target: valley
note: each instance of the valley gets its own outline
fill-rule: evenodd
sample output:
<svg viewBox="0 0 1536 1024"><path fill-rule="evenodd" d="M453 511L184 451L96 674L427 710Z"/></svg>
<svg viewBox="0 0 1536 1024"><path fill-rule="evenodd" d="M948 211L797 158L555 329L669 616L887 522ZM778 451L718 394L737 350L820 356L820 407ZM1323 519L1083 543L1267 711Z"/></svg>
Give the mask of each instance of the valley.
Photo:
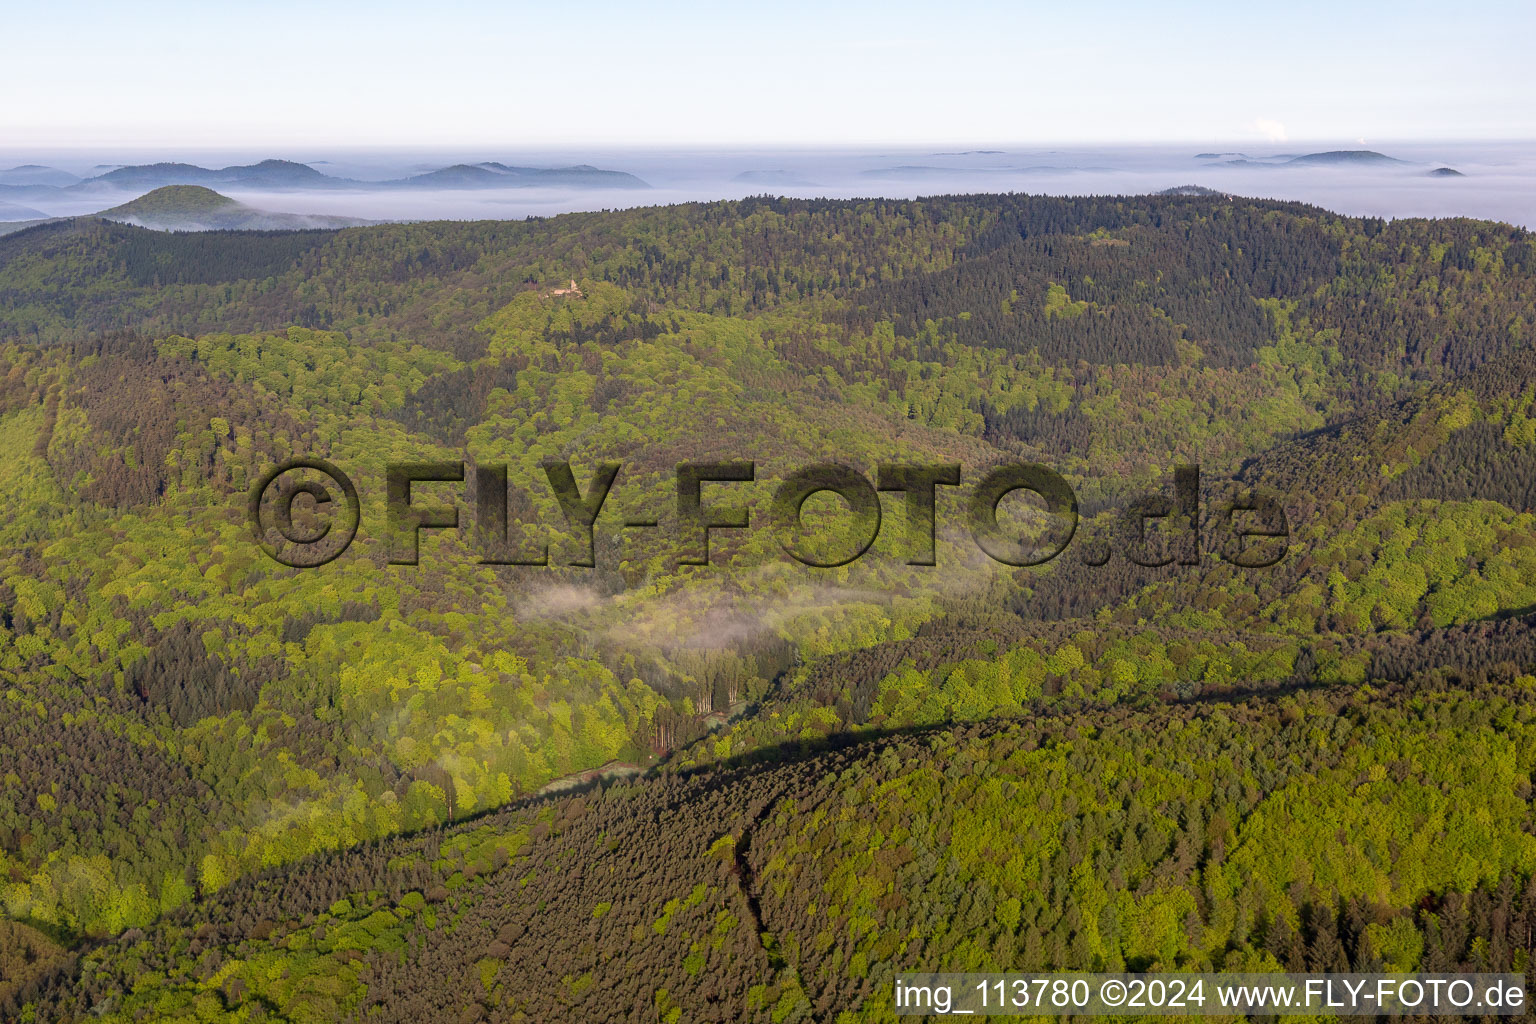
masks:
<svg viewBox="0 0 1536 1024"><path fill-rule="evenodd" d="M1536 646L1536 241L1495 221L1350 218L1303 204L1200 194L1087 198L993 195L857 200L751 199L497 221L332 226L304 231L156 231L103 218L64 218L0 236L0 901L0 1018L24 1020L890 1020L893 974L906 970L1524 970L1536 908L1532 797ZM770 521L776 486L804 467L834 461L877 481L880 465L961 465L964 486L937 488L934 565L910 564L908 502L885 491L879 537L856 562L824 569L786 557ZM247 521L249 491L274 465L323 458L355 481L364 527L344 553L317 569L287 566L264 554ZM1063 557L1028 567L992 560L970 535L965 495L989 470L1028 462L1057 472L1076 496L1078 532ZM1139 564L1119 542L1127 507L1193 486L1197 513L1144 520L1147 540L1171 544L1242 495L1267 494L1289 524L1276 563L1236 565L1211 541L1187 564ZM753 485L704 484L707 508L742 507L755 528L711 531L709 565L678 558L678 464L755 462ZM421 529L416 564L394 562L386 529L390 465L461 464L463 479L415 484L412 506L455 508L462 529ZM471 531L483 479L505 489L508 546L549 552L548 566L487 564ZM581 496L609 462L623 465L588 542L550 486L547 464L567 464ZM856 517L830 498L804 515L834 541L858 535ZM229 210L216 191L168 194L182 212ZM1012 532L1033 522L1022 504L998 518Z"/></svg>

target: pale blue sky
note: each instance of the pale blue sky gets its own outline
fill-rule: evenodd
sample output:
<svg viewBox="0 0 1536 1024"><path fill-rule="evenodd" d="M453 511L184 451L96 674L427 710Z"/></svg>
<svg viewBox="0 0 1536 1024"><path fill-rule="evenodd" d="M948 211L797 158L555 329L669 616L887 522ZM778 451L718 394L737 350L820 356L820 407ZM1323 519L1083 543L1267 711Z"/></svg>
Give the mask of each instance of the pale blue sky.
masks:
<svg viewBox="0 0 1536 1024"><path fill-rule="evenodd" d="M0 18L0 146L369 146L659 144L1039 143L1536 137L1536 79L1526 67L1536 24L1533 0L1253 3L1188 1L1031 3L789 2L767 4L505 3L78 3L11 3Z"/></svg>

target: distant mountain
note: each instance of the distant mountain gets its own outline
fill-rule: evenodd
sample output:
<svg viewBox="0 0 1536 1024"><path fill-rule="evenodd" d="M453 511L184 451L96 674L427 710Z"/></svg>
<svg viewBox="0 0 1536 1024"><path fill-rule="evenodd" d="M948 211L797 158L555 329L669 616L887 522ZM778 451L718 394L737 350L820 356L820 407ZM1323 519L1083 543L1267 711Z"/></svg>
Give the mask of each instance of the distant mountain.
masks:
<svg viewBox="0 0 1536 1024"><path fill-rule="evenodd" d="M38 184L12 184L0 183L0 196L13 201L25 201L46 198L59 195L63 189L57 186Z"/></svg>
<svg viewBox="0 0 1536 1024"><path fill-rule="evenodd" d="M383 182L382 185L394 187L472 188L502 187L506 186L505 175L483 166L459 164L405 178Z"/></svg>
<svg viewBox="0 0 1536 1024"><path fill-rule="evenodd" d="M1428 176L1434 177L1457 178L1466 176L1464 173L1450 167L1442 166L1427 172Z"/></svg>
<svg viewBox="0 0 1536 1024"><path fill-rule="evenodd" d="M93 205L107 206L128 195L170 189L194 189L157 195L151 204L146 196L105 211L99 215L171 230L226 228L268 229L349 226L373 221L335 217L280 214L249 208L235 210L222 205L235 202L212 190L220 188L269 192L330 189L369 190L423 189L456 190L536 187L569 188L647 189L649 184L632 174L585 165L557 167L512 166L496 162L455 165L392 181L362 181L328 175L307 164L270 158L253 164L209 168L181 161L98 168L102 172L84 179L36 164L0 171L0 222L6 224L0 235L39 220L54 219L46 212L64 205L78 211L83 196L97 200ZM217 196L222 204L214 204L209 196Z"/></svg>
<svg viewBox="0 0 1536 1024"><path fill-rule="evenodd" d="M103 183L125 188L150 187L194 184L198 185L235 184L268 188L314 188L347 183L340 179L332 178L304 164L283 160L270 159L254 164L211 169L184 163L162 163L121 167L90 179L82 184Z"/></svg>
<svg viewBox="0 0 1536 1024"><path fill-rule="evenodd" d="M241 184L305 188L324 185L340 180L331 177L305 164L286 160L268 159L253 165L226 168L225 172L235 172Z"/></svg>
<svg viewBox="0 0 1536 1024"><path fill-rule="evenodd" d="M869 169L860 172L862 177L892 179L911 179L979 173L975 168L954 168L923 165L900 165L890 167Z"/></svg>
<svg viewBox="0 0 1536 1024"><path fill-rule="evenodd" d="M1214 189L1193 184L1170 187L1154 194L1162 196L1201 197L1221 197L1229 194Z"/></svg>
<svg viewBox="0 0 1536 1024"><path fill-rule="evenodd" d="M186 183L221 180L220 172L185 163L164 162L148 165L125 166L85 180L83 184L101 182L126 187L163 184L167 182Z"/></svg>
<svg viewBox="0 0 1536 1024"><path fill-rule="evenodd" d="M504 188L508 187L565 186L623 188L650 188L647 182L626 172L601 169L588 165L548 168L511 166L495 162L485 162L477 164L460 164L380 184L392 187L421 188Z"/></svg>
<svg viewBox="0 0 1536 1024"><path fill-rule="evenodd" d="M1286 165L1360 165L1403 164L1404 161L1390 157L1378 152L1366 150L1341 150L1309 154L1298 156L1286 161Z"/></svg>
<svg viewBox="0 0 1536 1024"><path fill-rule="evenodd" d="M1197 155L1197 159L1214 158L1234 156L1209 165L1231 167L1274 167L1403 165L1407 162L1374 151L1364 150L1338 150L1299 155L1279 155L1257 159L1243 154L1224 154L1206 153Z"/></svg>
<svg viewBox="0 0 1536 1024"><path fill-rule="evenodd" d="M402 179L383 182L366 182L331 176L305 164L284 160L270 159L254 164L211 169L185 163L170 162L120 167L79 183L75 188L85 190L109 186L119 188L155 188L172 185L233 186L271 190L336 188L422 188L451 189L519 187L535 185L624 188L649 188L645 182L631 174L584 165L550 168L520 167L491 162L455 165Z"/></svg>
<svg viewBox="0 0 1536 1024"><path fill-rule="evenodd" d="M732 180L739 183L772 186L796 186L800 187L813 186L815 182L810 181L795 173L784 169L773 170L748 170L735 175Z"/></svg>
<svg viewBox="0 0 1536 1024"><path fill-rule="evenodd" d="M1114 168L1096 165L1087 166L1039 165L1020 166L950 167L926 165L900 165L861 171L860 175L865 178L899 180L952 179L958 176L978 177L1020 174L1072 174L1080 172L1112 172Z"/></svg>
<svg viewBox="0 0 1536 1024"><path fill-rule="evenodd" d="M203 186L191 185L172 185L158 188L128 203L102 211L97 215L105 219L157 230L182 231L225 230L285 230L309 228L333 228L361 225L370 222L346 217L276 213L253 208Z"/></svg>
<svg viewBox="0 0 1536 1024"><path fill-rule="evenodd" d="M46 186L61 187L70 185L80 180L76 175L54 168L41 165L29 164L0 171L0 184L19 186Z"/></svg>
<svg viewBox="0 0 1536 1024"><path fill-rule="evenodd" d="M40 219L46 218L46 214L34 209L11 202L0 200L0 222Z"/></svg>

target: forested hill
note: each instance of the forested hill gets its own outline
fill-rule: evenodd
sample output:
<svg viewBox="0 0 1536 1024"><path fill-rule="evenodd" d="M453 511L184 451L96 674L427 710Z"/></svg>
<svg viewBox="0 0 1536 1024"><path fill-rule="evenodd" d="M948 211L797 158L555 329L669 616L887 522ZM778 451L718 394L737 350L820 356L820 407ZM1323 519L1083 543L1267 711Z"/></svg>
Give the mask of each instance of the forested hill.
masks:
<svg viewBox="0 0 1536 1024"><path fill-rule="evenodd" d="M323 231L162 233L86 217L0 236L0 1020L887 1020L893 973L941 969L1524 970L1532 947L1536 657L1536 242L1526 231L1472 220L1363 221L1304 206L1209 196L1068 199L976 195L907 201L752 200L497 222L388 225ZM773 488L798 468L830 460L877 478L882 463L960 464L963 486L940 488L935 566L912 564L903 499L892 493L869 553L837 569L789 560L768 515ZM321 568L290 568L264 554L247 520L251 485L292 457L326 459L356 482L363 523L351 548ZM963 516L968 491L993 466L1043 462L1071 482L1082 514L1071 548L1048 565L1017 569L982 555ZM1136 565L1119 514L1141 495L1173 495L1176 466L1199 466L1199 564ZM710 484L710 501L748 507L752 528L714 532L709 566L678 557L677 464L752 460L754 481ZM457 506L464 529L422 531L418 564L397 564L385 528L386 465L463 461L465 482L419 484L419 502ZM1222 555L1221 503L1256 488L1288 517L1276 565L1245 568ZM568 461L583 495L608 462L622 464L590 541L568 527L543 460ZM489 564L471 522L504 464L512 551L548 550L548 566ZM834 549L857 532L833 501L806 512ZM1150 545L1183 543L1169 525L1148 527ZM1001 517L1014 529L1036 523L1022 504Z"/></svg>
<svg viewBox="0 0 1536 1024"><path fill-rule="evenodd" d="M1440 364L1464 369L1509 347L1529 315L1535 258L1529 233L1502 225L1460 220L1382 222L1342 218L1297 204L1206 198L1067 199L1011 196L856 202L761 200L569 215L546 220L395 225L339 233L229 234L168 235L85 221L42 226L0 241L0 332L43 341L128 325L155 331L192 329L200 317L230 329L277 329L296 323L369 333L413 326L421 343L451 348L442 333L465 331L524 290L551 280L587 276L620 285L634 298L723 316L756 315L824 299L841 305L836 319L855 327L889 321L900 337L917 339L927 320L955 341L1039 352L1051 361L1162 364L1175 360L1174 337L1193 343L1206 362L1250 361L1257 349L1280 339L1281 317L1261 300L1293 302L1315 332L1337 331L1342 355L1399 369ZM78 288L49 289L46 272L83 274ZM1493 289L1468 287L1490 275L1500 283ZM1091 307L1099 316L1080 323L1076 313Z"/></svg>

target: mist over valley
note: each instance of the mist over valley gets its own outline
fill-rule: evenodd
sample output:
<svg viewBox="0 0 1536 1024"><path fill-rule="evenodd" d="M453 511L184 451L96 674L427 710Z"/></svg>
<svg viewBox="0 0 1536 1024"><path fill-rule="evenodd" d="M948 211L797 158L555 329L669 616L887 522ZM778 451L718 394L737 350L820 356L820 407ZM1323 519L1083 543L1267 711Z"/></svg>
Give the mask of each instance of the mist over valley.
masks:
<svg viewBox="0 0 1536 1024"><path fill-rule="evenodd" d="M255 209L290 215L380 221L511 219L772 194L797 198L914 198L925 195L1017 192L1052 195L1138 195L1192 185L1231 195L1307 202L1343 214L1389 218L1463 216L1498 220L1526 227L1536 224L1536 143L1342 144L1323 141L1231 150L1185 145L986 149L888 148L622 148L502 152L352 150L287 159L262 152L142 153L109 153L1 152L0 223L96 214L168 185L201 185Z"/></svg>

